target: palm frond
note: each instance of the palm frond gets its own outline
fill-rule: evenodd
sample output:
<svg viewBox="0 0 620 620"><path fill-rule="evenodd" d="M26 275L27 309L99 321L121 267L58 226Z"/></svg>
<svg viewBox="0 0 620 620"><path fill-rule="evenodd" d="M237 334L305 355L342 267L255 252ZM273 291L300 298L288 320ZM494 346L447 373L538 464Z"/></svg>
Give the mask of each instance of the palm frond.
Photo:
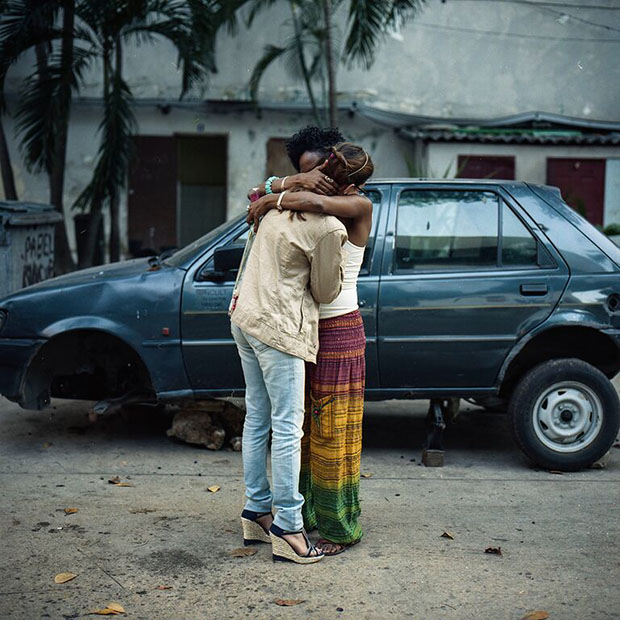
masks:
<svg viewBox="0 0 620 620"><path fill-rule="evenodd" d="M391 10L386 17L386 27L400 27L411 19L416 17L422 9L426 0L393 0Z"/></svg>
<svg viewBox="0 0 620 620"><path fill-rule="evenodd" d="M384 35L392 29L400 27L418 14L426 0L351 0L348 21L348 32L345 44L343 58L352 62L357 62L368 70L373 63L377 47Z"/></svg>
<svg viewBox="0 0 620 620"><path fill-rule="evenodd" d="M251 4L249 13L246 19L246 25L248 28L252 26L255 19L258 14L265 9L270 7L274 5L278 0L250 0L250 4Z"/></svg>
<svg viewBox="0 0 620 620"><path fill-rule="evenodd" d="M58 10L58 3L51 0L42 0L38 2L31 0L4 0L0 6L0 111L4 110L5 104L3 95L5 78L9 69L23 53L30 49L42 44L50 48L53 41L60 39L63 31L54 25L55 16Z"/></svg>
<svg viewBox="0 0 620 620"><path fill-rule="evenodd" d="M27 169L32 172L50 171L59 124L67 116L70 103L66 98L59 96L62 86L61 56L57 53L50 57L48 69L44 78L36 70L24 80L16 113L16 133L20 136L22 153ZM85 71L90 67L97 56L90 50L75 48L72 69L71 88L77 93Z"/></svg>
<svg viewBox="0 0 620 620"><path fill-rule="evenodd" d="M261 80L266 69L277 59L287 52L287 48L270 45L265 46L263 55L259 60L253 70L249 83L250 98L255 101L257 100L258 89L260 81Z"/></svg>
<svg viewBox="0 0 620 620"><path fill-rule="evenodd" d="M375 51L378 41L384 30L386 16L391 10L391 0L351 0L349 15L349 29L344 51L344 57L357 61L367 69L372 65Z"/></svg>
<svg viewBox="0 0 620 620"><path fill-rule="evenodd" d="M129 87L122 77L115 72L112 77L110 91L104 100L104 115L99 127L101 141L97 156L95 168L92 179L75 201L74 206L79 208L86 209L92 204L99 201L107 204L112 199L117 189L124 186L126 172L133 153L133 141L132 137L137 127L136 120L132 110L133 97Z"/></svg>

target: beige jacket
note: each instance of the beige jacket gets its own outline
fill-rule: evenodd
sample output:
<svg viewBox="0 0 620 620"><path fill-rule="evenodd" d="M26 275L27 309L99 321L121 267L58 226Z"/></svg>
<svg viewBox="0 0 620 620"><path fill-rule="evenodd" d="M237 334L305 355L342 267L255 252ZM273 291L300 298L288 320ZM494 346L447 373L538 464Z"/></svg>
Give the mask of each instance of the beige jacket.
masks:
<svg viewBox="0 0 620 620"><path fill-rule="evenodd" d="M269 346L314 363L318 349L318 329L319 303L330 303L341 291L345 257L342 248L347 239L346 229L338 219L332 216L304 212L305 222L295 215L291 220L289 211L270 210L263 218L250 253L239 289L239 295L231 320L235 325Z"/></svg>

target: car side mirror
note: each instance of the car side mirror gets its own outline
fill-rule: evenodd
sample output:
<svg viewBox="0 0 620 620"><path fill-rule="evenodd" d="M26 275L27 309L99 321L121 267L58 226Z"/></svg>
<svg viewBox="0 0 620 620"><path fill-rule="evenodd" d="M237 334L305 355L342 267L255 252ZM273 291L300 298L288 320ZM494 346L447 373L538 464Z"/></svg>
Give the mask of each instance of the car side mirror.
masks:
<svg viewBox="0 0 620 620"><path fill-rule="evenodd" d="M198 278L199 280L222 281L234 279L232 272L238 270L245 247L233 246L226 246L215 250L212 269L206 269L200 272Z"/></svg>

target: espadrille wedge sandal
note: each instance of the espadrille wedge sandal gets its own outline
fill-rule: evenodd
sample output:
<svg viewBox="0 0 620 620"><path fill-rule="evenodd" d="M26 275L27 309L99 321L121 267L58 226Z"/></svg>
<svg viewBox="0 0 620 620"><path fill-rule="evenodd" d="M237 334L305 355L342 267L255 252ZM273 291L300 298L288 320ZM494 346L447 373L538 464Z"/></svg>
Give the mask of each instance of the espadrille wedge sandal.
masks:
<svg viewBox="0 0 620 620"><path fill-rule="evenodd" d="M324 553L316 548L309 540L304 529L298 532L288 532L283 530L276 525L272 524L270 531L272 546L273 561L290 561L301 564L308 564L318 562L324 557ZM299 534L303 534L305 540L308 548L307 552L303 555L299 555L284 537L287 534Z"/></svg>
<svg viewBox="0 0 620 620"><path fill-rule="evenodd" d="M241 522L243 531L244 545L252 545L258 542L271 543L271 539L269 534L257 520L261 517L272 513L269 512L263 513L259 513L247 510L243 510L241 517Z"/></svg>

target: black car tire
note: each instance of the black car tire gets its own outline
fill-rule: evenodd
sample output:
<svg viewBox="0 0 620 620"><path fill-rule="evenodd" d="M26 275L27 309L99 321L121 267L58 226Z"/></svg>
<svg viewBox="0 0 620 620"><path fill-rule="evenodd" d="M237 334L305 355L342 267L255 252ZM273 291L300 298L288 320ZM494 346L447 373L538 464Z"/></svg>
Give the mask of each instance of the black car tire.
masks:
<svg viewBox="0 0 620 620"><path fill-rule="evenodd" d="M528 371L518 384L511 397L509 409L514 436L520 448L533 462L544 468L565 471L574 471L590 466L599 459L611 448L620 428L620 401L614 387L606 376L596 368L582 360L570 358L544 362ZM585 444L583 448L573 447L565 453L563 446L553 450L554 439L548 435L559 430L568 423L562 416L572 417L571 408L577 410L584 401L591 412L582 416L588 427L581 437ZM551 429L541 418L541 410L546 420L551 420L544 409L550 407L552 397L559 405L552 410L558 412ZM575 440L567 443L574 444L581 439L578 435ZM582 398L574 398L580 394Z"/></svg>

